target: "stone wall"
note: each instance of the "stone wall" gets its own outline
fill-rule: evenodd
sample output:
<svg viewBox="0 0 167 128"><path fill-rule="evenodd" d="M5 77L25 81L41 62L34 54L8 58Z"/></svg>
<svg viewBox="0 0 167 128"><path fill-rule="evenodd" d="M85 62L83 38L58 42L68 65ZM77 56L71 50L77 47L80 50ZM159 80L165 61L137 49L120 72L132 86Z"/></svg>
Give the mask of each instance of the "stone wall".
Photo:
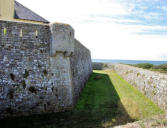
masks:
<svg viewBox="0 0 167 128"><path fill-rule="evenodd" d="M91 70L91 63L90 52L84 47L80 44L75 42L74 35L74 31L69 25L59 24L52 24L52 26L27 23L15 22L4 21L0 21L0 119L9 116L15 116L46 113L61 111L73 108L74 104L74 97L76 100L76 94L80 93L81 89L88 78L90 74ZM84 62L80 60L83 57ZM82 51L78 51L79 48Z"/></svg>
<svg viewBox="0 0 167 128"><path fill-rule="evenodd" d="M85 84L89 77L92 72L92 65L90 51L86 48L78 41L75 38L74 47L74 52L71 58L70 58L72 73L73 78L74 92L74 102L76 102L81 92L84 87Z"/></svg>
<svg viewBox="0 0 167 128"><path fill-rule="evenodd" d="M112 64L110 63L103 63L97 62L93 62L92 65L93 70L103 70L112 68Z"/></svg>
<svg viewBox="0 0 167 128"><path fill-rule="evenodd" d="M145 95L157 104L158 104L159 107L165 110L167 110L167 75L166 75L159 73L143 69L130 66L121 64L113 64L113 69L126 80L130 83L137 88Z"/></svg>
<svg viewBox="0 0 167 128"><path fill-rule="evenodd" d="M28 113L40 113L41 111L45 111L46 107L45 107L48 101L47 97L51 97L47 89L52 85L49 82L49 77L51 76L49 69L49 49L50 35L49 26L31 24L27 24L14 22L0 21L0 110L1 116L20 114L20 115ZM34 35L37 30L38 32L38 36Z"/></svg>

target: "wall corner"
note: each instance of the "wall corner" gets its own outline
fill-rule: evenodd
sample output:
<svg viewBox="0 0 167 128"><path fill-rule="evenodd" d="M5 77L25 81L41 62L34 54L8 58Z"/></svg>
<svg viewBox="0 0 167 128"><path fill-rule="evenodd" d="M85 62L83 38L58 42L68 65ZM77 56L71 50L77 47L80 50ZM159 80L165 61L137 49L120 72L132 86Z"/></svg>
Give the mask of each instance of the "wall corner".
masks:
<svg viewBox="0 0 167 128"><path fill-rule="evenodd" d="M70 25L58 23L54 23L50 25L51 33L51 39L50 52L50 56L52 57L56 56L56 53L59 52L63 53L65 57L71 56L74 51L74 30Z"/></svg>

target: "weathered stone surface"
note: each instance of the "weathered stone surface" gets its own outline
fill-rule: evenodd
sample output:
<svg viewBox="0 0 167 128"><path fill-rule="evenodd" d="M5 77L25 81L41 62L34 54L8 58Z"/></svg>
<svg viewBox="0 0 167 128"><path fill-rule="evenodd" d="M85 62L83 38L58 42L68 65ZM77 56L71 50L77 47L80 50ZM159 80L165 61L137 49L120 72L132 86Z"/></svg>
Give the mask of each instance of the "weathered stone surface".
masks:
<svg viewBox="0 0 167 128"><path fill-rule="evenodd" d="M72 108L73 106L73 84L71 70L71 66L69 57L65 57L63 53L57 53L55 57L50 57L50 66L51 70L50 70L54 77L50 78L50 81L53 85L53 87L51 88L55 94L56 96L57 94L58 99L60 103L61 104L57 104L58 107L62 109L68 108Z"/></svg>
<svg viewBox="0 0 167 128"><path fill-rule="evenodd" d="M112 68L112 65L109 63L103 63L97 62L93 62L92 65L93 70L102 70Z"/></svg>
<svg viewBox="0 0 167 128"><path fill-rule="evenodd" d="M92 68L91 55L89 50L82 45L79 41L75 40L74 45L74 52L70 59L71 64L72 74L74 89L74 102L76 102L82 90L83 89L85 84L89 77L92 72Z"/></svg>
<svg viewBox="0 0 167 128"><path fill-rule="evenodd" d="M56 52L62 52L66 53L64 54L68 56L71 55L74 51L74 31L71 26L65 24L55 23L51 25L51 33L52 31L51 40L52 38L51 45L51 56L55 56L56 54Z"/></svg>
<svg viewBox="0 0 167 128"><path fill-rule="evenodd" d="M76 97L76 94L80 93L81 89L88 78L90 74L91 70L91 63L90 52L84 47L80 44L75 42L73 31L71 27L66 25L55 25L54 28L50 28L50 26L44 25L25 23L18 22L0 21L0 119L9 116L15 116L46 113L53 112L62 111L66 109L71 109L74 105L74 97ZM54 56L51 56L51 50L56 52L52 52ZM54 37L54 40L51 40L51 37ZM71 52L75 52L72 55Z"/></svg>
<svg viewBox="0 0 167 128"><path fill-rule="evenodd" d="M154 72L147 70L126 65L120 64L113 64L113 69L126 80L130 83L137 88L145 95L157 104L158 104L159 107L165 110L167 110L167 75L162 74L160 73Z"/></svg>
<svg viewBox="0 0 167 128"><path fill-rule="evenodd" d="M49 47L50 35L49 26L42 25L28 24L14 22L0 21L0 79L0 116L17 115L24 115L34 113L39 113L45 111L45 107L47 103L50 99L49 98L52 94L48 92L47 88L51 86L49 82L50 73L49 68ZM37 29L40 33L36 39L35 32ZM20 32L21 28L23 36L20 38ZM6 33L4 33L4 29L6 29ZM48 72L45 75L44 71Z"/></svg>

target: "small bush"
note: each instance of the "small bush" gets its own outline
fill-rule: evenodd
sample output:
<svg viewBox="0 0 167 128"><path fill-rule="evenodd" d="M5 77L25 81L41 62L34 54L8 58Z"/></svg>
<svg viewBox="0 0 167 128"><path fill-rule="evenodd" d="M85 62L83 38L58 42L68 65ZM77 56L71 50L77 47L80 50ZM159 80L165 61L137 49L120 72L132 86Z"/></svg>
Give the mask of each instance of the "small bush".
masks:
<svg viewBox="0 0 167 128"><path fill-rule="evenodd" d="M140 67L138 68L148 69L153 71L157 71L163 73L167 73L167 64L155 65L148 63L140 63L138 64L131 64L131 66Z"/></svg>
<svg viewBox="0 0 167 128"><path fill-rule="evenodd" d="M164 64L160 65L155 65L151 68L154 69L160 69L164 71L167 71L167 64Z"/></svg>
<svg viewBox="0 0 167 128"><path fill-rule="evenodd" d="M149 63L141 63L133 65L140 68L148 69L152 68L154 65Z"/></svg>
<svg viewBox="0 0 167 128"><path fill-rule="evenodd" d="M108 68L108 64L106 63L104 63L103 66L104 68Z"/></svg>
<svg viewBox="0 0 167 128"><path fill-rule="evenodd" d="M137 76L140 76L142 74L138 73L137 72Z"/></svg>

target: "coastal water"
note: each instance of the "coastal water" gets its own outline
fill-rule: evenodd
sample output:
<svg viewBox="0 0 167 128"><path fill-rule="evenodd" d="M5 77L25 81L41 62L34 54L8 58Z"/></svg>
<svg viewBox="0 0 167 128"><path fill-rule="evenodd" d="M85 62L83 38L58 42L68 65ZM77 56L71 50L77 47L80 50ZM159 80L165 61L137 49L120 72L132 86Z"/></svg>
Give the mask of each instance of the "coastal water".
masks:
<svg viewBox="0 0 167 128"><path fill-rule="evenodd" d="M145 60L122 60L108 59L92 59L92 62L97 62L110 63L118 63L131 64L145 63L148 63L156 65L165 64L167 64L167 61L151 61L147 60L149 61Z"/></svg>

